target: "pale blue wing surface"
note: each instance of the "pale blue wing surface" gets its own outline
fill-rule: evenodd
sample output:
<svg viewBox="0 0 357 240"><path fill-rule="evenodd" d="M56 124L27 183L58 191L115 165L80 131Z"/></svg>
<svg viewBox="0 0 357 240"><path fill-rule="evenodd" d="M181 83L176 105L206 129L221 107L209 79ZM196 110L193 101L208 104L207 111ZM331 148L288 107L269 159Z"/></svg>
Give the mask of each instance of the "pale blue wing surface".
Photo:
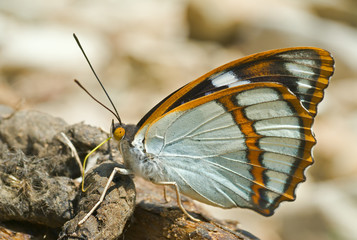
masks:
<svg viewBox="0 0 357 240"><path fill-rule="evenodd" d="M311 149L315 142L311 132L312 117L301 105L298 99L284 88L276 84L272 84L275 88L256 83L243 86L235 87L234 93L229 94L217 94L217 98L209 101L196 100L194 108L192 104L185 109L185 105L174 111L169 112L146 128L145 139L145 150L164 166L162 180L177 183L181 192L195 199L208 204L225 208L231 208L236 206L251 208L265 215L271 215L280 202L284 200L291 200L295 198L294 191L297 184L304 180L303 170L312 163ZM238 111L244 115L242 119L235 119ZM231 103L234 108L227 107ZM253 161L255 154L257 161ZM247 134L247 129L252 132Z"/></svg>

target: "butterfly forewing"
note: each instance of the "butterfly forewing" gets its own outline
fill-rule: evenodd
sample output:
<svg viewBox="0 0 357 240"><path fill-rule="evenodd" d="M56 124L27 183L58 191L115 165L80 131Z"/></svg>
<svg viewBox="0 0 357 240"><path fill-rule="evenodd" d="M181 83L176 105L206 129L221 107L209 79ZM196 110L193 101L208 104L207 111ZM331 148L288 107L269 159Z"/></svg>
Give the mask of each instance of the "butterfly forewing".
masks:
<svg viewBox="0 0 357 240"><path fill-rule="evenodd" d="M333 59L327 51L316 48L299 47L268 51L252 55L229 63L215 69L183 87L170 95L157 105L146 115L141 120L137 125L140 129L165 113L183 104L198 98L203 97L223 89L255 82L276 82L284 85L297 96L304 106L313 116L316 115L318 103L323 99L324 89L327 87L329 78L333 72Z"/></svg>
<svg viewBox="0 0 357 240"><path fill-rule="evenodd" d="M164 166L162 181L177 182L181 192L199 201L224 208L241 207L251 208L264 215L271 215L281 201L295 199L294 191L298 183L304 181L304 169L312 163L311 149L315 142L311 129L313 118L309 112L301 105L300 100L282 85L274 83L251 83L222 90L201 98L183 104L168 112L148 125L144 131L138 132L135 142L144 140L145 150Z"/></svg>

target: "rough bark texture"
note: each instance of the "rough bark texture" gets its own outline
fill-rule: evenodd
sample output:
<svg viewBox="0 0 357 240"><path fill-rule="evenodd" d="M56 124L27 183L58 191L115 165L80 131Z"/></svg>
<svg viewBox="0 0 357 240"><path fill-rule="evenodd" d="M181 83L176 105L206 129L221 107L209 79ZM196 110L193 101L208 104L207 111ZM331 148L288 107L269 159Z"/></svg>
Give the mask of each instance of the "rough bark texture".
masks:
<svg viewBox="0 0 357 240"><path fill-rule="evenodd" d="M136 191L132 177L117 174L112 182L104 200L84 224L77 224L99 199L101 194L114 167L122 165L113 161L120 158L117 146L113 143L108 144L96 152L97 164L86 174L85 184L88 188L86 192L81 192L79 181L75 179L81 176L79 167L74 158L71 150L62 137L61 131L67 136L75 147L81 159L92 149L105 139L107 135L99 129L83 124L67 125L63 120L35 111L20 111L16 112L2 106L0 110L0 147L1 151L0 168L0 239L7 239L118 239L256 239L252 235L236 228L236 224L232 223L219 222L207 216L188 199L183 197L183 202L187 210L196 217L202 220L201 222L191 222L177 207L174 191L168 190L170 200L168 204L164 202L162 186L157 186L139 179L135 179ZM135 205L136 194L137 200Z"/></svg>

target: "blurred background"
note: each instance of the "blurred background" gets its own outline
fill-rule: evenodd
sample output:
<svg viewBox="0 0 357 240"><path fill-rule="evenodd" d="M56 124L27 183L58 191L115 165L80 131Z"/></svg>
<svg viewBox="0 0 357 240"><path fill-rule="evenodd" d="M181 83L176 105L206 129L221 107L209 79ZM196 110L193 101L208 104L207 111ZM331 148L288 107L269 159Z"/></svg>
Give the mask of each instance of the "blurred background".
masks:
<svg viewBox="0 0 357 240"><path fill-rule="evenodd" d="M318 142L314 149L315 163L307 172L307 182L298 187L296 202L283 203L274 216L266 218L252 211L243 209L225 210L208 207L209 212L217 218L237 220L242 228L263 239L273 240L286 239L290 240L305 239L357 239L357 1L353 0L289 0L219 0L104 0L100 1L78 0L47 1L39 0L25 1L0 1L0 103L20 109L35 109L62 118L71 124L83 121L94 126L99 126L108 131L113 116L95 102L73 83L73 79L78 79L86 88L103 102L109 104L88 66L71 34L76 33L93 65L113 100L125 123L137 123L148 110L171 92L218 66L249 54L272 49L299 46L313 46L323 48L331 52L336 60L336 70L314 124L314 129Z"/></svg>

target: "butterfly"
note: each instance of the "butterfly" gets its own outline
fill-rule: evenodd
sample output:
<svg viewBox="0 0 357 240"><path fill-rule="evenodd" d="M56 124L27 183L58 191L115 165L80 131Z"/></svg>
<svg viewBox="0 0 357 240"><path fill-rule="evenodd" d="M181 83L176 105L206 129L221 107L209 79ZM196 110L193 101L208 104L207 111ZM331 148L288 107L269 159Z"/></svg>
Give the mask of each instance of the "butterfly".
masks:
<svg viewBox="0 0 357 240"><path fill-rule="evenodd" d="M207 204L223 208L249 208L265 216L271 216L282 201L295 201L295 192L297 185L305 180L305 169L313 163L312 149L316 142L311 126L317 113L317 107L324 97L324 92L334 71L334 61L330 53L322 49L310 47L296 47L268 51L251 55L228 63L209 72L172 93L154 107L135 125L127 125L122 123L117 113L118 123L112 124L112 136L118 141L120 151L124 160L125 169L117 169L120 173L128 174L132 173L156 184L175 186L179 206L191 219L197 220L186 212L180 201L180 193Z"/></svg>

